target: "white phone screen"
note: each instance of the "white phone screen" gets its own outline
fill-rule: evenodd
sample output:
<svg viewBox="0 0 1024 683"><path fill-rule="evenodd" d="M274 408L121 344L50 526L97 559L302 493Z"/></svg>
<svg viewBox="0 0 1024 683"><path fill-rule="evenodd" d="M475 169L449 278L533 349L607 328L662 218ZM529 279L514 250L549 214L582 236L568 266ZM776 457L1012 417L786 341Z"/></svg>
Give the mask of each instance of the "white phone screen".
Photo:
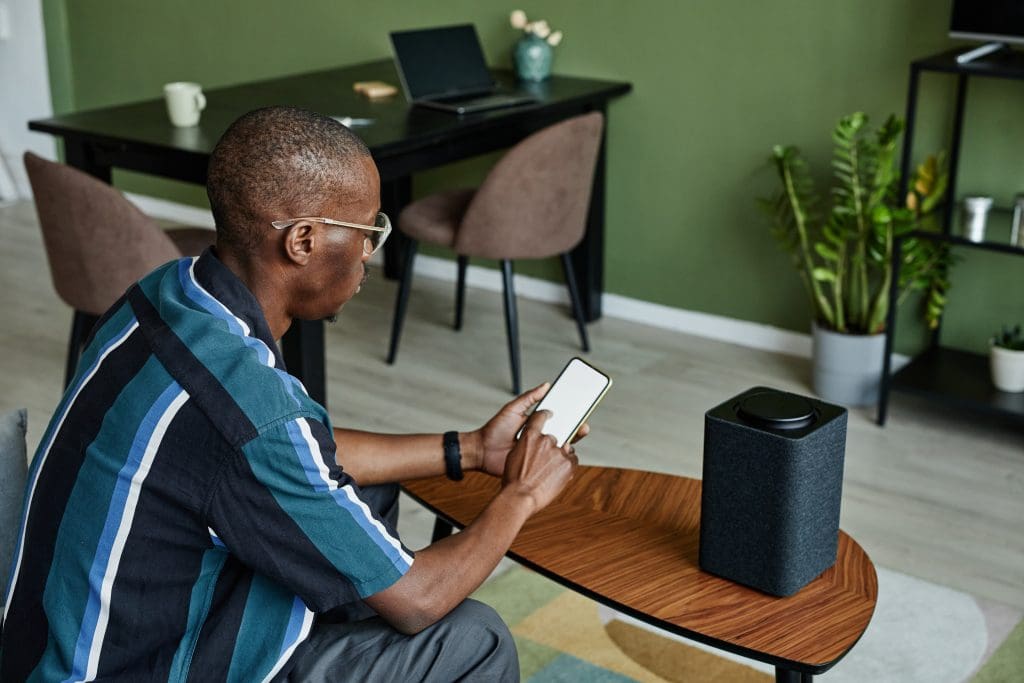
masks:
<svg viewBox="0 0 1024 683"><path fill-rule="evenodd" d="M542 432L554 436L559 447L563 446L576 432L611 385L611 378L578 358L573 358L567 365L537 407L537 410L548 410L552 413L544 425Z"/></svg>

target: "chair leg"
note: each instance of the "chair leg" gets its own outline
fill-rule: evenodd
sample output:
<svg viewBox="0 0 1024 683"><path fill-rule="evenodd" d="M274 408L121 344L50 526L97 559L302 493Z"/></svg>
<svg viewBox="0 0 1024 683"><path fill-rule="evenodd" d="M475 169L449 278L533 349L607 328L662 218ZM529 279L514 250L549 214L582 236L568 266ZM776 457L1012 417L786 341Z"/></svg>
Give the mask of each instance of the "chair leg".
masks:
<svg viewBox="0 0 1024 683"><path fill-rule="evenodd" d="M582 350L585 352L590 352L590 346L585 324L584 316L576 279L570 255L569 253L563 253L560 257L566 282L568 287L573 314L575 318L582 346Z"/></svg>
<svg viewBox="0 0 1024 683"><path fill-rule="evenodd" d="M457 331L462 329L465 292L465 286L466 272L468 264L468 256L458 255L457 260L458 268L457 272L456 295L456 305L454 329Z"/></svg>
<svg viewBox="0 0 1024 683"><path fill-rule="evenodd" d="M396 357L409 295L417 246L417 241L407 238L402 272L396 299L391 338L387 360L387 364L393 364Z"/></svg>
<svg viewBox="0 0 1024 683"><path fill-rule="evenodd" d="M506 326L513 385L513 394L517 395L521 393L518 327L517 311L513 280L513 271L512 260L501 260L503 280Z"/></svg>
<svg viewBox="0 0 1024 683"><path fill-rule="evenodd" d="M89 314L75 310L73 315L69 338L64 381L64 389L67 389L75 375L82 350L98 318Z"/></svg>

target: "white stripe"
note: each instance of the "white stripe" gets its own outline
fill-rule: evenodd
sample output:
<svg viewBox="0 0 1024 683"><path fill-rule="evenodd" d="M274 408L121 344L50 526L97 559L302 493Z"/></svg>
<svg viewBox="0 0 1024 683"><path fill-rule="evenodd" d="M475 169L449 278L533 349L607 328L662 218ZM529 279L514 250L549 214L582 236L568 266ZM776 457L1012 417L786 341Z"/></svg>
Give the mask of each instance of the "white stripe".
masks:
<svg viewBox="0 0 1024 683"><path fill-rule="evenodd" d="M189 276L194 286L207 296L211 300L217 304L224 312L238 322L243 331L244 336L256 340L266 349L268 358L267 365L270 367L275 367L276 361L275 354L270 351L269 347L258 338L252 335L251 330L245 321L240 318L236 315L218 299L214 296L200 284L195 274L195 267L200 257L193 257L191 266L189 268Z"/></svg>
<svg viewBox="0 0 1024 683"><path fill-rule="evenodd" d="M311 629L314 613L307 608L303 618L303 623L298 636L295 641L282 655L272 669L263 680L262 683L268 683L280 670L289 659L298 645L305 641Z"/></svg>
<svg viewBox="0 0 1024 683"><path fill-rule="evenodd" d="M408 555L399 541L391 536L387 530L373 515L366 504L355 495L354 491L349 484L340 488L351 502L361 510L366 518L397 551L410 567L414 559ZM329 470L324 462L318 443L312 434L306 417L296 420L299 428L310 449L314 462L318 469L321 478L331 491L339 488L337 482L329 476Z"/></svg>
<svg viewBox="0 0 1024 683"><path fill-rule="evenodd" d="M96 676L99 658L109 620L110 598L113 584L134 517L143 482L149 474L150 468L164 436L172 420L189 397L183 389L172 401L160 418L149 439L139 466L132 479L127 497L101 586L100 601L100 610L90 650L86 671L86 680L92 680Z"/></svg>
<svg viewBox="0 0 1024 683"><path fill-rule="evenodd" d="M100 368L104 360L129 338L138 327L137 319L125 332L120 339L115 340L110 346L98 359L92 371L82 379L72 398L68 402L65 409L51 433L50 440L45 446L40 455L34 478L29 489L27 502L25 506L26 513L30 512L35 491L39 477L43 470L54 441L71 409L83 389ZM10 583L10 589L5 599L4 614L4 621L6 622L23 559L25 535L28 522L28 514L26 514L24 522L19 534L18 552L12 571L12 579Z"/></svg>

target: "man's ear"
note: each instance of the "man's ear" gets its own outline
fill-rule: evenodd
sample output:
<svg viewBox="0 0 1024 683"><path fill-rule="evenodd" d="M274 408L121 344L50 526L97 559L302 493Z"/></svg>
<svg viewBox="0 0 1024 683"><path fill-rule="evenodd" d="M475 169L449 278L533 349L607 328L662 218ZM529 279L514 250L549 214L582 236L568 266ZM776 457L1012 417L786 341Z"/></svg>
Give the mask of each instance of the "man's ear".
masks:
<svg viewBox="0 0 1024 683"><path fill-rule="evenodd" d="M299 265L306 265L310 259L315 246L315 233L314 226L308 222L302 221L286 229L283 247L288 259Z"/></svg>

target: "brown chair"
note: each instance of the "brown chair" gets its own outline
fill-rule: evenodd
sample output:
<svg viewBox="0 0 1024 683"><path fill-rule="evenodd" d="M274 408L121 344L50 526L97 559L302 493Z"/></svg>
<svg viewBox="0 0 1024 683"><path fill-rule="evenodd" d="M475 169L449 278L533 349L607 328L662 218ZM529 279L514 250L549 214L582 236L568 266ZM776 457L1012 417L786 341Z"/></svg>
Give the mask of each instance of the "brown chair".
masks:
<svg viewBox="0 0 1024 683"><path fill-rule="evenodd" d="M466 270L470 257L500 260L503 278L506 327L514 394L521 392L517 313L513 282L513 260L560 257L583 350L590 351L578 289L569 253L581 240L585 230L595 167L602 139L603 115L596 111L559 122L532 135L515 145L492 169L479 189L445 191L411 203L400 215L397 226L406 243L404 265L396 301L387 363L395 361L409 294L417 245L420 241L453 249L457 256L455 330L462 328Z"/></svg>
<svg viewBox="0 0 1024 683"><path fill-rule="evenodd" d="M74 309L66 361L65 388L73 378L81 351L95 322L133 283L161 264L185 255L196 255L214 242L214 230L187 227L164 230L108 184L72 167L46 160L30 152L25 152L24 162L32 188L54 286L60 298Z"/></svg>

